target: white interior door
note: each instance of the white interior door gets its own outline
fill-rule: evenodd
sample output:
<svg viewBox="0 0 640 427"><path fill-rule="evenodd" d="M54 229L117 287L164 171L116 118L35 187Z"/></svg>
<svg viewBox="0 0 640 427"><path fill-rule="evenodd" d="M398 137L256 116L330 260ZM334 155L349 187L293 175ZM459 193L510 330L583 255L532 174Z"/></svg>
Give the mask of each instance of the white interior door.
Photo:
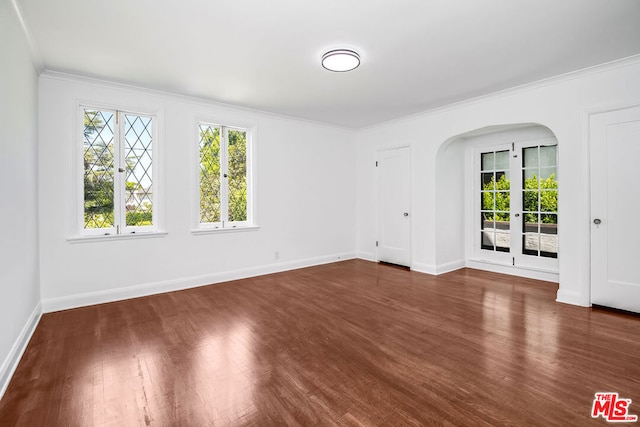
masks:
<svg viewBox="0 0 640 427"><path fill-rule="evenodd" d="M640 312L640 209L640 181L638 173L638 162L640 158L640 107L599 114L592 116L590 126L591 145L590 149L591 167L591 303L637 312Z"/></svg>
<svg viewBox="0 0 640 427"><path fill-rule="evenodd" d="M378 151L377 169L378 195L378 260L410 267L411 260L410 247L410 166L409 147Z"/></svg>

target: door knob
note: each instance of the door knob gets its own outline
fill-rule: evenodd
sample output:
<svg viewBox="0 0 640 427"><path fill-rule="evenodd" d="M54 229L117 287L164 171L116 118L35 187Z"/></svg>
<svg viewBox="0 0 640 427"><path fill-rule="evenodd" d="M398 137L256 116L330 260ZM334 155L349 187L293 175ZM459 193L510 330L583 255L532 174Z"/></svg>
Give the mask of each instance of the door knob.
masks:
<svg viewBox="0 0 640 427"><path fill-rule="evenodd" d="M409 213L408 212L404 212L403 216L408 217L409 215Z"/></svg>
<svg viewBox="0 0 640 427"><path fill-rule="evenodd" d="M597 218L593 220L593 222L595 225L599 225L601 224L601 220L598 218Z"/></svg>

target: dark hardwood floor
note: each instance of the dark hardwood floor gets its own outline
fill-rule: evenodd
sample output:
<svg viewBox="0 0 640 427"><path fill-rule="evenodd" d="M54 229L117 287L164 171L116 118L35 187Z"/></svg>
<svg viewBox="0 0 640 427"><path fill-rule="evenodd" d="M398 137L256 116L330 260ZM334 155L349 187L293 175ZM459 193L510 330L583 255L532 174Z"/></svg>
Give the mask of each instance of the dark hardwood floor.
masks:
<svg viewBox="0 0 640 427"><path fill-rule="evenodd" d="M595 392L612 391L633 400L630 413L640 415L640 317L555 303L556 284L466 269L436 277L358 260L354 260L165 294L43 315L0 406L0 425L48 426L137 425L179 426L234 425L524 425L565 426L606 425L606 421L589 417Z"/></svg>

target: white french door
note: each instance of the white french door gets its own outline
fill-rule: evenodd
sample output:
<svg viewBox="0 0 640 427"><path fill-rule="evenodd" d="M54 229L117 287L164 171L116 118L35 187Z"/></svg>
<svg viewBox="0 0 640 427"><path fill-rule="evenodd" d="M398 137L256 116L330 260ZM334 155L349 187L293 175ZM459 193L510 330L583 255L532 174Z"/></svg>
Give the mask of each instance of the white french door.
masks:
<svg viewBox="0 0 640 427"><path fill-rule="evenodd" d="M525 142L519 142L476 150L476 169L475 212L479 217L477 222L475 252L476 258L494 263L557 273L558 265L558 198L557 147L555 139L545 139Z"/></svg>
<svg viewBox="0 0 640 427"><path fill-rule="evenodd" d="M637 225L640 208L640 185L637 172L637 163L640 156L640 107L626 109L593 115L590 122L591 194L591 303L640 313L640 250L638 244L640 240L640 229Z"/></svg>
<svg viewBox="0 0 640 427"><path fill-rule="evenodd" d="M405 266L411 266L410 239L411 232L410 209L410 160L408 147L379 151L376 164L377 168L378 204L378 260Z"/></svg>

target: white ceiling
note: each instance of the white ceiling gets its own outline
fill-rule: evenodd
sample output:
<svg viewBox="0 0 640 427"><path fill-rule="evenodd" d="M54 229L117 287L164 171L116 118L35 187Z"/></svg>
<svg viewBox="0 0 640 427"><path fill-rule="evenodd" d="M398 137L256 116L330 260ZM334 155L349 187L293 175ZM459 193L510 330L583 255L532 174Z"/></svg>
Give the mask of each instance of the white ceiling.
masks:
<svg viewBox="0 0 640 427"><path fill-rule="evenodd" d="M341 126L360 128L428 109L640 53L640 0L268 0L16 0L45 69L73 73L188 95ZM326 50L339 47L353 48L361 54L362 66L349 73L332 73L320 67L320 55Z"/></svg>

